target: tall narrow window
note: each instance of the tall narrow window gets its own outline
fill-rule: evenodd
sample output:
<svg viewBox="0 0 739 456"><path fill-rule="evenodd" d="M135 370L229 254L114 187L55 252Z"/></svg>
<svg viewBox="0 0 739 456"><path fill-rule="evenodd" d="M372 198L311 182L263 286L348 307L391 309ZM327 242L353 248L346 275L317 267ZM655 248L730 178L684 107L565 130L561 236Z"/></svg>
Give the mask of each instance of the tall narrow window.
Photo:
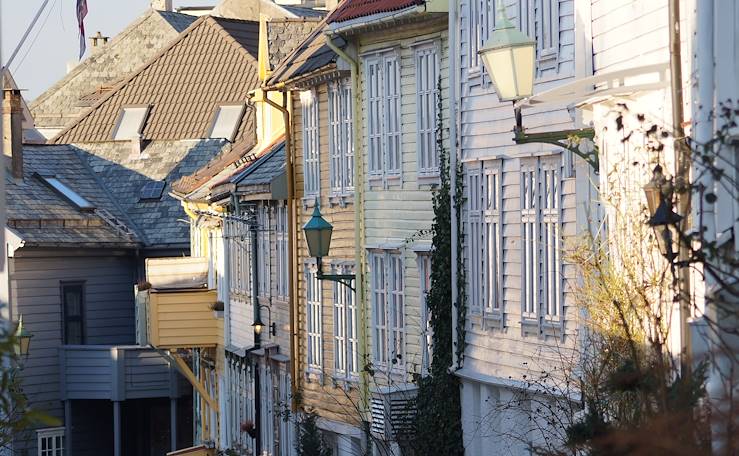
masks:
<svg viewBox="0 0 739 456"><path fill-rule="evenodd" d="M496 15L494 0L469 0L468 24L469 36L469 68L471 72L476 72L482 69L481 61L478 53L487 41L491 31L495 26L495 13Z"/></svg>
<svg viewBox="0 0 739 456"><path fill-rule="evenodd" d="M416 75L417 89L416 102L417 124L417 155L419 176L438 176L439 170L439 160L437 146L438 107L439 97L438 85L439 79L439 63L437 46L432 44L417 48L415 53L416 63Z"/></svg>
<svg viewBox="0 0 739 456"><path fill-rule="evenodd" d="M323 366L322 339L322 303L321 282L318 280L316 267L312 265L307 265L305 274L306 286L306 295L307 307L306 312L308 344L307 356L308 369L321 370Z"/></svg>
<svg viewBox="0 0 739 456"><path fill-rule="evenodd" d="M39 456L63 456L65 453L64 443L65 444L65 427L59 427L57 428L37 429L37 447Z"/></svg>
<svg viewBox="0 0 739 456"><path fill-rule="evenodd" d="M539 35L537 40L540 53L539 57L540 59L557 53L559 33L559 0L538 0L539 16Z"/></svg>
<svg viewBox="0 0 739 456"><path fill-rule="evenodd" d="M358 376L358 364L357 311L354 293L349 287L339 283L334 283L334 354L336 374L351 378ZM338 267L337 274L352 274L351 268L345 267Z"/></svg>
<svg viewBox="0 0 739 456"><path fill-rule="evenodd" d="M351 101L351 88L347 79L331 83L329 90L329 150L331 159L330 164L330 183L332 195L346 195L354 191L353 179L354 161L352 132Z"/></svg>
<svg viewBox="0 0 739 456"><path fill-rule="evenodd" d="M471 314L479 314L483 310L485 296L484 289L485 285L483 264L484 256L483 229L483 216L484 196L481 170L479 165L470 165L467 174L467 202L468 206L467 215L466 239L467 247L467 262L468 292Z"/></svg>
<svg viewBox="0 0 739 456"><path fill-rule="evenodd" d="M266 297L270 295L270 260L272 257L270 249L270 208L266 205L260 205L258 209L258 241L257 245L258 251L257 260L259 266L257 270L259 283L259 288L258 292L259 296Z"/></svg>
<svg viewBox="0 0 739 456"><path fill-rule="evenodd" d="M289 292L288 289L288 236L287 207L282 203L276 209L276 264L277 286L277 295L282 298L286 298Z"/></svg>
<svg viewBox="0 0 739 456"><path fill-rule="evenodd" d="M365 60L367 113L367 143L369 158L369 172L370 178L399 178L402 171L401 125L400 78L400 66L399 59L395 52L391 51L370 56Z"/></svg>
<svg viewBox="0 0 739 456"><path fill-rule="evenodd" d="M317 196L320 191L320 161L319 124L319 115L317 94L313 91L306 91L301 93L301 97L303 125L303 143L304 165L304 192L306 197L311 196Z"/></svg>
<svg viewBox="0 0 739 456"><path fill-rule="evenodd" d="M538 167L535 161L521 166L521 192L522 254L522 291L523 319L533 319L538 317L539 287L539 242L538 213L539 201L538 178Z"/></svg>
<svg viewBox="0 0 739 456"><path fill-rule="evenodd" d="M562 287L560 249L560 204L561 182L561 165L559 160L547 160L542 162L540 174L542 194L541 202L542 244L542 288L544 302L542 304L545 314L549 318L557 318L560 314Z"/></svg>
<svg viewBox="0 0 739 456"><path fill-rule="evenodd" d="M401 255L387 252L379 253L371 254L372 276L372 293L373 313L374 359L381 366L391 370L402 369L405 365L405 307L403 261Z"/></svg>
<svg viewBox="0 0 739 456"><path fill-rule="evenodd" d="M489 314L501 312L502 303L502 233L501 210L502 201L501 174L500 166L496 165L484 169L484 194L485 198L484 219L485 265L485 274L486 278L485 289L485 312Z"/></svg>
<svg viewBox="0 0 739 456"><path fill-rule="evenodd" d="M427 374L429 371L432 353L433 331L431 325L431 313L427 303L427 296L431 289L431 254L421 254L418 257L420 290L421 314L421 342L420 340L422 359L422 373Z"/></svg>
<svg viewBox="0 0 739 456"><path fill-rule="evenodd" d="M387 361L387 330L386 297L385 256L379 253L374 253L370 256L371 268L371 284L373 315L373 347L374 361L380 365L386 365Z"/></svg>
<svg viewBox="0 0 739 456"><path fill-rule="evenodd" d="M84 283L62 283L61 290L63 309L63 325L64 343L67 345L85 345L84 311Z"/></svg>

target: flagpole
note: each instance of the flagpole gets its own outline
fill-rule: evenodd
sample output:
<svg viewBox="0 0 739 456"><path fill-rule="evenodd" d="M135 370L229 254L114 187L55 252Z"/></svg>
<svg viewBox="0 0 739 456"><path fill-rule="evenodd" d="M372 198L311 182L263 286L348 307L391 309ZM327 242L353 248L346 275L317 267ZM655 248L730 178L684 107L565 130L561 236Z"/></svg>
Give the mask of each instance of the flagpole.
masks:
<svg viewBox="0 0 739 456"><path fill-rule="evenodd" d="M33 19L31 23L23 35L19 43L11 55L8 61L3 68L9 68L11 64L17 55L25 41L41 15L43 11L46 7L49 1L50 0L44 0L44 2Z"/></svg>

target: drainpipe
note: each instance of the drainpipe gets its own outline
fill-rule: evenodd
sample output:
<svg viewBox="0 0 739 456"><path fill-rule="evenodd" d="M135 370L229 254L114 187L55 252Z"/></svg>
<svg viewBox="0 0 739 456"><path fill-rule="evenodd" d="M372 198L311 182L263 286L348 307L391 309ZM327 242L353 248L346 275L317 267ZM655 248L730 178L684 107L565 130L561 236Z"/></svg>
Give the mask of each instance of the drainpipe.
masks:
<svg viewBox="0 0 739 456"><path fill-rule="evenodd" d="M365 243L364 232L364 220L363 213L364 209L363 182L363 158L360 153L362 149L362 140L359 127L362 117L362 99L359 92L359 63L342 49L335 45L332 40L333 33L326 31L326 42L330 49L351 66L351 87L354 100L353 124L354 156L355 161L354 176L355 197L354 201L355 247L355 297L360 304L359 309L359 319L362 323L359 329L359 335L361 340L359 356L362 363L367 357L368 337L366 324L368 314L365 302L364 275L364 247ZM368 375L364 370L361 374L362 378L363 391L361 398L363 410L368 410L369 398L368 390L369 380Z"/></svg>
<svg viewBox="0 0 739 456"><path fill-rule="evenodd" d="M682 125L684 117L683 107L682 70L680 28L680 11L679 6L680 0L669 0L669 38L671 82L672 120L674 136L674 147L677 157L677 163L675 175L679 185L687 186L690 182L691 160L691 151L686 142L684 129ZM680 267L679 274L680 321L681 371L683 375L688 375L690 371L691 355L690 329L687 322L691 315L690 272L690 267ZM689 227L692 192L684 189L678 192L678 211L684 218L680 228L686 233ZM690 246L680 244L679 261L684 262L689 261L691 255Z"/></svg>
<svg viewBox="0 0 739 456"><path fill-rule="evenodd" d="M297 394L300 384L298 362L300 342L298 329L299 325L299 314L297 306L298 300L298 290L295 272L295 260L297 256L297 249L295 223L294 166L294 153L292 143L292 133L290 113L288 108L290 93L281 83L279 87L283 96L283 105L281 106L269 99L269 90L264 91L264 101L268 104L282 113L285 131L287 194L287 211L289 232L288 237L288 283L290 284L289 303L290 335L291 391L292 391L291 408L293 412L297 412Z"/></svg>
<svg viewBox="0 0 739 456"><path fill-rule="evenodd" d="M258 270L259 266L258 261L258 229L257 222L255 221L250 224L250 230L252 278L252 294L253 314L254 322L261 321L260 315ZM260 385L261 379L261 363L259 357L255 357L254 362L255 410L255 425L256 433L255 444L256 454L262 455L262 429L261 402L262 398ZM254 347L257 348L261 347L261 335L254 330ZM265 363L267 354L265 349L264 353Z"/></svg>
<svg viewBox="0 0 739 456"><path fill-rule="evenodd" d="M452 248L452 265L451 269L452 303L456 303L452 308L452 370L456 370L459 366L459 360L457 354L456 346L465 341L459 341L459 335L457 329L458 320L457 307L462 304L458 302L459 292L457 284L458 272L458 260L460 252L457 251L458 228L456 190L457 182L457 174L456 176L458 147L457 138L457 131L459 111L456 103L457 79L456 62L458 62L457 55L457 2L451 0L448 17L449 22L448 29L449 50L451 50L449 76L450 81L449 86L450 123L449 136L449 147L451 195L451 226Z"/></svg>

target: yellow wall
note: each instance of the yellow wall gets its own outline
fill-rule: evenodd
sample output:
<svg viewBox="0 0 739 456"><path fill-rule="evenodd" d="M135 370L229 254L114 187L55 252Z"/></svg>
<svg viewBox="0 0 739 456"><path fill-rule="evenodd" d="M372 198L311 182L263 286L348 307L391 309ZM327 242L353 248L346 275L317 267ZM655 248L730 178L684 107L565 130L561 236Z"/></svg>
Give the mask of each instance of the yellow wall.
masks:
<svg viewBox="0 0 739 456"><path fill-rule="evenodd" d="M149 341L153 346L164 349L200 347L214 347L222 343L222 320L215 318L211 305L217 300L216 291L152 292L150 293L149 312Z"/></svg>

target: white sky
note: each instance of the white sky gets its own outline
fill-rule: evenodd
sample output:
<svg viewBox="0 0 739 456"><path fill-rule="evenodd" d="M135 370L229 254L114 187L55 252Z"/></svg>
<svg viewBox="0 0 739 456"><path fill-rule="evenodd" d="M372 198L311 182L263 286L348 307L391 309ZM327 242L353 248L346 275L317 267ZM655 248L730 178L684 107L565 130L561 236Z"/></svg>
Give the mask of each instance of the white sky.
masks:
<svg viewBox="0 0 739 456"><path fill-rule="evenodd" d="M76 17L76 0L50 0L47 6L10 68L20 88L25 89L24 96L28 102L65 75L68 62L77 62L79 47ZM113 37L136 18L144 13L149 6L151 0L87 0L89 12L85 20L86 33L88 37L95 35L98 30L105 36ZM44 0L0 0L0 37L2 41L2 63L6 62ZM217 0L176 0L174 4L175 8L181 6L214 5ZM87 44L89 51L90 43L88 39Z"/></svg>

